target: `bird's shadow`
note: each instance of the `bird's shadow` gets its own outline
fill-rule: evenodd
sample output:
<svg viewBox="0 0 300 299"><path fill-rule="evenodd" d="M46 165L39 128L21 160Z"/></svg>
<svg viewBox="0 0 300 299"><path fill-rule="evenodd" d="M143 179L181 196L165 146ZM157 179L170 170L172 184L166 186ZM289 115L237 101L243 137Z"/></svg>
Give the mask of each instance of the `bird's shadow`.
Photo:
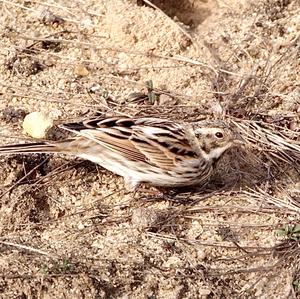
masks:
<svg viewBox="0 0 300 299"><path fill-rule="evenodd" d="M216 194L231 191L238 191L244 189L254 188L268 182L274 182L277 171L267 160L263 155L245 148L232 148L219 160L215 167L214 172L209 182L201 186L194 186L175 188L155 187L159 192L139 197L148 201L167 200L176 203L191 203L195 201L195 195L197 195L197 202L208 198Z"/></svg>
<svg viewBox="0 0 300 299"><path fill-rule="evenodd" d="M246 188L253 188L262 184L262 183L274 181L277 171L274 166L272 166L264 155L259 152L244 148L232 148L222 157L216 166L214 173L207 187L213 189L224 188L232 190L238 190Z"/></svg>

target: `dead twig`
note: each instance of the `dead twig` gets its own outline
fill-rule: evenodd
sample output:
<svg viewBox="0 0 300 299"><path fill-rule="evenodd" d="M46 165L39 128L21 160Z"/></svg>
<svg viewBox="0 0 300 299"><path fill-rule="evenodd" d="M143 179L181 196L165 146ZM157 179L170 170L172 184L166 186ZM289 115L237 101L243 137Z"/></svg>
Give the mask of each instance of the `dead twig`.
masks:
<svg viewBox="0 0 300 299"><path fill-rule="evenodd" d="M51 256L50 254L46 252L39 249L34 248L29 246L24 245L11 242L4 241L0 241L0 244L7 246L14 247L20 250L23 250L42 255Z"/></svg>

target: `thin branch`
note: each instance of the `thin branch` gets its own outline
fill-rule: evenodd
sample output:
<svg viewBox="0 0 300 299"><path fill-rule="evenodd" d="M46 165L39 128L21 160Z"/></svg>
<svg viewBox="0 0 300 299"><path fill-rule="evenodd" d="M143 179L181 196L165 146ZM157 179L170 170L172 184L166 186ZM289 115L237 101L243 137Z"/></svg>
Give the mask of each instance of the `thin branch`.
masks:
<svg viewBox="0 0 300 299"><path fill-rule="evenodd" d="M24 245L10 242L4 241L0 241L0 244L7 246L15 247L16 248L22 250L31 251L29 252L37 253L41 255L51 256L50 255L50 254L46 252L39 249L34 248L29 246Z"/></svg>

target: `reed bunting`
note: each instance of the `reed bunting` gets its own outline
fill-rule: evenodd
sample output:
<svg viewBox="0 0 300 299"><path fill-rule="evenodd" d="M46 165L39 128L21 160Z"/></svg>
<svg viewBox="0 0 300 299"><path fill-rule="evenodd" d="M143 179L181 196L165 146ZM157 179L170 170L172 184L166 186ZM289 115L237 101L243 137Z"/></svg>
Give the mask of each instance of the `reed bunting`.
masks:
<svg viewBox="0 0 300 299"><path fill-rule="evenodd" d="M202 185L208 182L216 162L221 157L225 151L235 144L238 139L236 134L222 121L203 121L194 123L176 122L164 119L143 117L139 118L113 117L109 118L96 118L79 122L61 125L62 128L75 133L74 137L61 141L48 141L25 144L4 145L0 147L0 154L31 153L60 153L72 155L92 161L113 172L123 177L128 190L133 191L142 182L148 183L154 186L171 187L179 187L197 185Z"/></svg>

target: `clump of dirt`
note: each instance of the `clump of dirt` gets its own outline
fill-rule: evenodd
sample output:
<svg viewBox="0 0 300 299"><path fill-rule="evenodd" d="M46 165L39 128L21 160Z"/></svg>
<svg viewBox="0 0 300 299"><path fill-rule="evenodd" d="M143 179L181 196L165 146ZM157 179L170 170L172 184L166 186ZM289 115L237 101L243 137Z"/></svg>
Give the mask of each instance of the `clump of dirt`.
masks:
<svg viewBox="0 0 300 299"><path fill-rule="evenodd" d="M29 141L22 132L21 123L26 113L40 111L51 115L57 124L100 115L156 116L175 120L196 121L208 118L223 117L244 136L246 146L231 149L219 162L212 180L205 188L187 188L179 190L157 190L145 185L134 194L125 192L122 179L95 164L70 157L56 155L0 156L0 254L0 298L257 298L270 297L283 298L299 296L299 159L299 114L300 110L299 93L299 42L300 6L298 0L220 1L162 1L88 0L79 2L3 2L1 15L0 96L0 110L1 144ZM55 126L47 137L54 140L65 138L65 134Z"/></svg>

